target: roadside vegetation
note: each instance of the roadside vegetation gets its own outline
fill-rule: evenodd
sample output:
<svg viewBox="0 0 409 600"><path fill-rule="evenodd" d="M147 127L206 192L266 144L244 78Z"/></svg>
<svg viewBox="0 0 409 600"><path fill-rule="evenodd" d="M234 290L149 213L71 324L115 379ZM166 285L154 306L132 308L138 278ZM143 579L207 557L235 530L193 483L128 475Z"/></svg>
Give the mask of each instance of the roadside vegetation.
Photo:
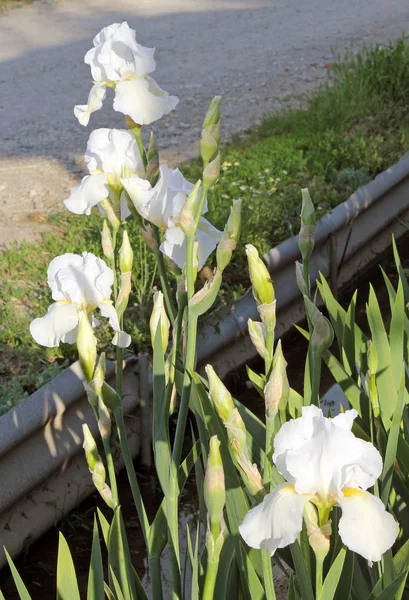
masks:
<svg viewBox="0 0 409 600"><path fill-rule="evenodd" d="M369 49L339 60L332 65L328 82L308 98L306 109L284 109L281 113L268 117L257 127L236 138L223 149L221 177L210 194L208 219L219 229L223 229L232 199L241 197L243 201L243 219L242 240L224 278L223 303L228 303L249 286L244 249L244 243L253 243L262 253L299 231L300 188L308 187L318 213L324 214L348 198L353 191L396 162L409 148L409 45L402 39L386 47ZM29 324L32 318L45 314L50 301L46 278L48 264L54 256L67 252L81 253L84 249L101 255L99 230L103 223L97 213L90 217L72 215L65 211L50 217L51 231L44 234L41 244L24 244L10 248L0 255L0 412L5 410L52 378L76 356L74 347L62 344L59 348L48 349L37 346L29 335ZM145 247L136 223L129 221L128 230L136 256L133 277L134 289L124 328L133 336L135 352L144 349L148 343L147 323L153 287L156 282L154 258ZM199 160L180 165L186 178L194 181L200 174Z"/></svg>

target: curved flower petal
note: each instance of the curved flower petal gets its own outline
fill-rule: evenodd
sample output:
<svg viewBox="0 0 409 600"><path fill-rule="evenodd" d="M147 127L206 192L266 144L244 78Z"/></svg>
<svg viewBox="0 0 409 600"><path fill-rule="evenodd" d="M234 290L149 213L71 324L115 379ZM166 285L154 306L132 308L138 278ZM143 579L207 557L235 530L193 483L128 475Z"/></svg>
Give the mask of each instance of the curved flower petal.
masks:
<svg viewBox="0 0 409 600"><path fill-rule="evenodd" d="M111 174L119 181L123 167L127 167L132 173L143 172L143 166L142 161L135 137L130 131L116 129L100 128L93 131L89 137L87 144L87 149L85 155L85 160L90 172L97 171L102 171L106 174Z"/></svg>
<svg viewBox="0 0 409 600"><path fill-rule="evenodd" d="M165 232L165 238L160 247L160 251L173 260L180 269L183 269L186 261L186 237L181 227L169 227Z"/></svg>
<svg viewBox="0 0 409 600"><path fill-rule="evenodd" d="M50 347L54 347L58 346L60 342L74 343L76 339L76 334L78 323L78 313L75 305L64 302L56 302L51 305L46 313L43 317L34 319L30 325L30 332L35 341L42 346Z"/></svg>
<svg viewBox="0 0 409 600"><path fill-rule="evenodd" d="M277 548L282 548L294 542L297 536L301 531L304 506L308 501L308 496L297 495L293 487L283 484L278 486L269 494L264 497L263 502L248 512L239 528L241 536L250 547L267 550L272 556Z"/></svg>
<svg viewBox="0 0 409 600"><path fill-rule="evenodd" d="M155 49L142 46L136 42L135 31L130 28L126 22L121 23L115 23L104 28L101 31L93 40L94 48L88 51L83 62L90 65L92 76L95 81L116 81L131 76L144 76L154 71L156 66L154 56Z"/></svg>
<svg viewBox="0 0 409 600"><path fill-rule="evenodd" d="M105 174L92 174L84 177L79 185L75 187L71 190L69 198L63 201L68 210L69 210L75 214L81 214L90 215L92 207L96 206L100 202L109 196L109 188Z"/></svg>
<svg viewBox="0 0 409 600"><path fill-rule="evenodd" d="M157 193L155 190L148 181L138 176L135 175L127 178L121 178L121 183L126 191L135 208L143 218L150 221L159 227L163 226L162 212L158 210L156 211L151 209L155 208Z"/></svg>
<svg viewBox="0 0 409 600"><path fill-rule="evenodd" d="M209 221L204 218L200 218L199 224L196 236L198 243L198 270L202 269L207 259L214 250L217 244L221 240L222 233L213 226Z"/></svg>
<svg viewBox="0 0 409 600"><path fill-rule="evenodd" d="M147 125L157 120L175 108L180 100L175 96L171 96L159 87L157 83L150 77L146 76L119 82L116 86L113 107L115 110L131 117L135 123L142 125Z"/></svg>
<svg viewBox="0 0 409 600"><path fill-rule="evenodd" d="M392 515L386 512L385 507L380 499L365 491L353 489L344 491L344 495L337 500L342 510L342 516L339 523L339 533L344 544L351 550L359 554L371 562L380 560L382 555L392 546L397 536L399 527Z"/></svg>
<svg viewBox="0 0 409 600"><path fill-rule="evenodd" d="M89 93L88 100L86 105L76 105L74 108L74 114L78 120L81 125L86 126L88 125L91 113L101 109L104 100L106 96L106 89L105 85L96 84L92 86L92 87Z"/></svg>
<svg viewBox="0 0 409 600"><path fill-rule="evenodd" d="M108 302L100 302L97 307L100 309L101 315L109 319L109 323L112 328L116 333L113 339L113 344L118 346L122 348L128 347L131 343L131 339L130 335L121 330L119 323L118 315L116 310L112 303L107 301Z"/></svg>
<svg viewBox="0 0 409 600"><path fill-rule="evenodd" d="M321 410L315 407L304 407L301 418L290 421L283 426L275 438L275 450L273 459L280 473L290 482L294 484L297 492L301 494L318 492L323 498L329 495L338 496L344 487L360 487L364 489L372 486L382 471L382 458L373 445L355 437L349 428L349 423L356 415L356 411L347 411L343 419L330 419L323 417Z"/></svg>

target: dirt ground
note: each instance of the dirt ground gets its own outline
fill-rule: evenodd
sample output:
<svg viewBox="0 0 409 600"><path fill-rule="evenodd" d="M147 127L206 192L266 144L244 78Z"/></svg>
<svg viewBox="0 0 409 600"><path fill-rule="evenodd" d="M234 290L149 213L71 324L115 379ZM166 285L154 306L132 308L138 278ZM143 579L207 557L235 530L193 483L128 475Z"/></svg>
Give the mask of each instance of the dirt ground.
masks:
<svg viewBox="0 0 409 600"><path fill-rule="evenodd" d="M409 5L406 0L333 0L227 0L63 0L59 1L39 0L35 4L0 14L0 246L11 242L34 239L46 226L44 214L63 208L62 202L83 172L82 158L91 129L102 126L123 127L123 115L114 112L108 97L104 109L92 115L89 127L84 129L74 117L73 108L76 103L85 103L91 84L89 67L83 64L84 53L92 46L92 38L101 28L113 22L125 20L136 30L138 41L147 46L156 46L157 69L154 77L163 88L181 98L176 110L155 125L162 158L175 163L196 153L200 126L208 103L215 94L223 95L224 139L254 124L266 113L279 108L284 98L292 98L315 87L325 76L334 56L369 43L384 43L404 33L409 28Z"/></svg>

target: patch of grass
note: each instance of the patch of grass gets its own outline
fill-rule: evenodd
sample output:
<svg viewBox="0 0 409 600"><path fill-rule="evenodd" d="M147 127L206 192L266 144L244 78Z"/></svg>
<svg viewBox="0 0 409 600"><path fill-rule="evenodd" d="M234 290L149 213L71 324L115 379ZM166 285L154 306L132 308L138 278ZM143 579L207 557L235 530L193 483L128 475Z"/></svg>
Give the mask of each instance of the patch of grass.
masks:
<svg viewBox="0 0 409 600"><path fill-rule="evenodd" d="M242 240L225 274L221 302L229 302L248 286L247 268L243 247L245 243L253 243L262 253L298 231L301 196L300 189L308 186L319 216L327 212L344 200L357 188L397 161L409 147L409 45L402 39L384 48L373 48L337 61L332 67L330 80L309 98L307 110L285 110L280 114L269 116L259 125L223 148L223 164L220 179L210 194L208 218L219 228L223 229L232 199L243 197L243 221ZM99 229L102 224L99 216L79 217L65 213L52 218L53 231L45 234L41 244L25 244L10 249L0 256L0 269L3 281L0 291L0 367L5 384L11 381L15 398L19 384L23 393L35 390L37 373L46 366L75 358L73 346L64 345L56 349L39 348L32 340L28 328L31 318L44 314L51 300L46 281L47 266L53 257L68 251L80 253L85 250L101 255ZM136 223L130 220L127 226L135 252L134 289L124 327L133 335L134 350L144 350L149 345L148 326L153 284L155 280L153 255L144 246ZM201 176L200 160L193 160L181 166L184 176L193 181ZM111 334L106 327L101 329L103 345L109 342Z"/></svg>
<svg viewBox="0 0 409 600"><path fill-rule="evenodd" d="M0 0L0 12L15 8L17 8L30 4L36 0Z"/></svg>

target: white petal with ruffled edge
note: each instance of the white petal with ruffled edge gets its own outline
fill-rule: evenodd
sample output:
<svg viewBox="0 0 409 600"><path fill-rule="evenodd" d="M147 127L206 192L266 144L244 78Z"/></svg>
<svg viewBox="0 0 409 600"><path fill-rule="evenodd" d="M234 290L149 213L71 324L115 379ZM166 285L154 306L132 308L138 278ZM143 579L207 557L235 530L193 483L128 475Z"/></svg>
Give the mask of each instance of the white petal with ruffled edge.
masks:
<svg viewBox="0 0 409 600"><path fill-rule="evenodd" d="M155 48L149 48L142 46L136 42L135 31L130 28L126 22L121 23L115 23L104 28L101 31L93 40L94 48L88 51L83 62L90 65L92 76L95 81L118 81L123 78L131 76L144 76L154 71L156 66L154 58Z"/></svg>
<svg viewBox="0 0 409 600"><path fill-rule="evenodd" d="M301 494L313 494L317 492L324 498L330 495L337 496L344 487L359 487L365 489L372 486L382 471L382 460L379 453L372 444L356 438L350 430L350 423L356 415L356 411L347 411L343 419L330 419L323 417L322 411L315 407L303 407L302 417L285 423L275 438L275 450L273 459L280 473L295 486L296 491Z"/></svg>
<svg viewBox="0 0 409 600"><path fill-rule="evenodd" d="M338 499L342 514L339 524L339 534L344 544L351 550L359 554L371 562L379 561L381 557L394 543L398 533L399 527L392 515L386 512L385 507L380 499L365 491L351 489L344 492L343 496Z"/></svg>
<svg viewBox="0 0 409 600"><path fill-rule="evenodd" d="M105 174L93 174L84 177L79 185L73 188L68 199L64 200L64 203L68 210L75 214L81 214L90 215L93 207L109 196L109 188Z"/></svg>
<svg viewBox="0 0 409 600"><path fill-rule="evenodd" d="M130 335L121 330L119 323L118 315L116 310L112 303L108 302L102 302L98 304L98 308L100 309L101 315L109 319L109 323L111 327L116 333L113 339L112 343L122 348L125 348L129 346L131 342L131 338Z"/></svg>
<svg viewBox="0 0 409 600"><path fill-rule="evenodd" d="M302 529L303 509L309 498L296 494L293 487L283 484L276 487L271 493L266 495L260 504L248 512L239 528L239 532L247 544L251 547L266 550L272 555L278 548L282 548L294 542Z"/></svg>
<svg viewBox="0 0 409 600"><path fill-rule="evenodd" d="M116 86L113 106L114 110L130 116L134 122L140 125L149 125L174 109L180 100L175 96L171 96L159 87L157 83L150 77L146 76L119 82Z"/></svg>
<svg viewBox="0 0 409 600"><path fill-rule="evenodd" d="M64 299L77 304L78 308L82 309L86 307L95 306L100 302L110 297L114 278L112 269L109 268L103 260L90 253L84 252L82 256L68 253L61 256L57 257L50 263L48 271L48 283L52 291L54 300L60 300Z"/></svg>
<svg viewBox="0 0 409 600"><path fill-rule="evenodd" d="M106 96L106 86L97 84L93 85L89 93L87 105L76 105L74 108L74 114L78 120L81 125L86 126L88 125L91 114L97 110L101 109L103 102Z"/></svg>
<svg viewBox="0 0 409 600"><path fill-rule="evenodd" d="M165 238L160 247L160 251L173 261L182 270L186 261L186 237L181 227L169 227L165 232Z"/></svg>
<svg viewBox="0 0 409 600"><path fill-rule="evenodd" d="M58 346L60 342L70 343L74 343L76 339L76 333L78 322L78 313L75 305L64 302L56 302L51 305L46 313L43 317L34 319L30 325L30 332L35 341L42 346L50 347L54 347Z"/></svg>
<svg viewBox="0 0 409 600"><path fill-rule="evenodd" d="M207 259L214 250L217 244L221 240L222 232L218 231L206 218L200 218L196 238L198 242L198 269L200 270L204 265Z"/></svg>

